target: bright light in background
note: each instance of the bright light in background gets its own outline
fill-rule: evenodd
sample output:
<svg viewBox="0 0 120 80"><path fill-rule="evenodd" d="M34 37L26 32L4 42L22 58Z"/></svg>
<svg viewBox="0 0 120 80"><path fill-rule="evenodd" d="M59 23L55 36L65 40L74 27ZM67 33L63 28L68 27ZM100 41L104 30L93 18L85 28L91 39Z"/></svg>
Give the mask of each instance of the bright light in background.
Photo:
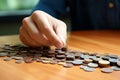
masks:
<svg viewBox="0 0 120 80"><path fill-rule="evenodd" d="M36 5L39 0L0 0L0 10L4 11L7 10L16 10L27 9L31 9Z"/></svg>

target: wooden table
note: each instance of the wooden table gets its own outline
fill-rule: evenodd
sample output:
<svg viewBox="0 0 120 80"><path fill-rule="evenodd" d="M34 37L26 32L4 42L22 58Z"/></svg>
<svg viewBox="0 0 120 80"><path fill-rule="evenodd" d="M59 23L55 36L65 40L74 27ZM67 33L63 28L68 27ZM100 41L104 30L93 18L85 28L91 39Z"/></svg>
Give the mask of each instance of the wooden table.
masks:
<svg viewBox="0 0 120 80"><path fill-rule="evenodd" d="M114 71L113 73L105 74L107 73L102 73L99 68L93 72L86 72L79 68L79 66L77 66L70 68L65 68L59 65L44 64L40 63L36 63L36 62L29 64L24 63L20 64L13 63L15 62L13 61L15 60L6 62L2 60L0 60L0 80L120 80L120 71ZM102 53L110 53L120 55L120 31L77 31L79 32L74 32L70 33L69 37L68 38L68 42L69 49L79 50L87 52L97 52L101 54ZM14 44L21 43L18 37L18 35L12 35L8 36L1 36L0 39L0 44L11 43L9 44Z"/></svg>

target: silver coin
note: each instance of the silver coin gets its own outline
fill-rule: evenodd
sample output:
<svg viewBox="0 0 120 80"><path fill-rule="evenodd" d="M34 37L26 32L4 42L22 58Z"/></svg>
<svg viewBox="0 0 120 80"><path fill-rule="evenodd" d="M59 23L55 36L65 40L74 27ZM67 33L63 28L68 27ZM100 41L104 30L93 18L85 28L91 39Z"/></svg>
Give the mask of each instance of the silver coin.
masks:
<svg viewBox="0 0 120 80"><path fill-rule="evenodd" d="M17 60L14 62L19 64L24 62L24 60Z"/></svg>
<svg viewBox="0 0 120 80"><path fill-rule="evenodd" d="M120 71L120 67L114 66L110 67L115 71Z"/></svg>
<svg viewBox="0 0 120 80"><path fill-rule="evenodd" d="M83 70L88 72L92 72L95 71L95 68L91 68L91 67L86 66L82 68L84 69Z"/></svg>
<svg viewBox="0 0 120 80"><path fill-rule="evenodd" d="M81 70L82 69L88 66L86 65L80 65Z"/></svg>
<svg viewBox="0 0 120 80"><path fill-rule="evenodd" d="M18 53L15 52L13 52L8 55L10 56L14 56Z"/></svg>
<svg viewBox="0 0 120 80"><path fill-rule="evenodd" d="M113 69L111 68L102 68L101 71L105 73L112 73L113 71Z"/></svg>
<svg viewBox="0 0 120 80"><path fill-rule="evenodd" d="M75 60L71 62L75 65L79 65L83 63L83 60Z"/></svg>
<svg viewBox="0 0 120 80"><path fill-rule="evenodd" d="M9 61L13 59L11 57L7 57L2 60L7 61Z"/></svg>
<svg viewBox="0 0 120 80"><path fill-rule="evenodd" d="M4 57L8 55L8 53L2 52L1 54L0 52L0 57Z"/></svg>
<svg viewBox="0 0 120 80"><path fill-rule="evenodd" d="M38 58L37 57L36 62L42 62L42 60Z"/></svg>
<svg viewBox="0 0 120 80"><path fill-rule="evenodd" d="M13 59L18 60L23 60L23 57L19 56L20 57L16 56L12 56Z"/></svg>
<svg viewBox="0 0 120 80"><path fill-rule="evenodd" d="M93 68L97 68L98 66L98 64L96 63L88 63L88 66Z"/></svg>
<svg viewBox="0 0 120 80"><path fill-rule="evenodd" d="M65 63L67 64L63 64L63 67L69 68L73 67L73 64L69 63Z"/></svg>
<svg viewBox="0 0 120 80"><path fill-rule="evenodd" d="M117 59L111 58L109 58L109 61L112 62L117 63Z"/></svg>
<svg viewBox="0 0 120 80"><path fill-rule="evenodd" d="M79 58L85 59L89 59L89 55L85 55L83 54L79 56L81 57Z"/></svg>
<svg viewBox="0 0 120 80"><path fill-rule="evenodd" d="M50 64L57 64L58 62L54 60L52 60L51 59Z"/></svg>
<svg viewBox="0 0 120 80"><path fill-rule="evenodd" d="M42 59L42 63L47 64L48 64L52 61L43 60Z"/></svg>

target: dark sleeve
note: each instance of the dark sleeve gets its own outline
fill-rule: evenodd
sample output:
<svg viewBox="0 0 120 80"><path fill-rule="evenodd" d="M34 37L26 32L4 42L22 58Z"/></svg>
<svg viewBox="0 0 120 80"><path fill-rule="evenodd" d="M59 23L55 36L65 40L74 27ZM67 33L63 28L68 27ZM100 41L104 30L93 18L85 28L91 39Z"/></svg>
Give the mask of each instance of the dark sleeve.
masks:
<svg viewBox="0 0 120 80"><path fill-rule="evenodd" d="M38 4L37 4L33 10L33 11L37 10L41 10L53 16L53 17L57 17L57 18L61 15L65 13L66 13L67 10L66 3L65 1L67 0L43 0L39 0Z"/></svg>

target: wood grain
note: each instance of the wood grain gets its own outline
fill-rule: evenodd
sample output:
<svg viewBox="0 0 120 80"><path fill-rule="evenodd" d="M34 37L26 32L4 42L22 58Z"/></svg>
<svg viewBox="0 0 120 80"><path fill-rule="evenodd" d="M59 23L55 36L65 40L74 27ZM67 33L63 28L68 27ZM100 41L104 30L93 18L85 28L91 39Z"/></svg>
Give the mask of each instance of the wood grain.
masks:
<svg viewBox="0 0 120 80"><path fill-rule="evenodd" d="M120 80L120 71L115 71L112 73L106 74L101 72L99 68L97 68L97 70L93 72L86 72L80 69L79 66L76 66L72 68L65 68L59 65L55 65L38 63L35 62L30 64L22 63L23 64L18 64L14 63L14 60L6 62L2 60L1 59L3 58L0 58L0 80ZM97 52L101 54L102 53L110 53L120 55L120 31L116 31L112 30L104 31L100 30L102 31L81 31L71 32L69 35L67 43L68 43L69 49L73 49L88 52ZM4 44L8 43L13 44L21 43L19 39L18 35L12 35L8 36L1 36L0 39L0 44Z"/></svg>

